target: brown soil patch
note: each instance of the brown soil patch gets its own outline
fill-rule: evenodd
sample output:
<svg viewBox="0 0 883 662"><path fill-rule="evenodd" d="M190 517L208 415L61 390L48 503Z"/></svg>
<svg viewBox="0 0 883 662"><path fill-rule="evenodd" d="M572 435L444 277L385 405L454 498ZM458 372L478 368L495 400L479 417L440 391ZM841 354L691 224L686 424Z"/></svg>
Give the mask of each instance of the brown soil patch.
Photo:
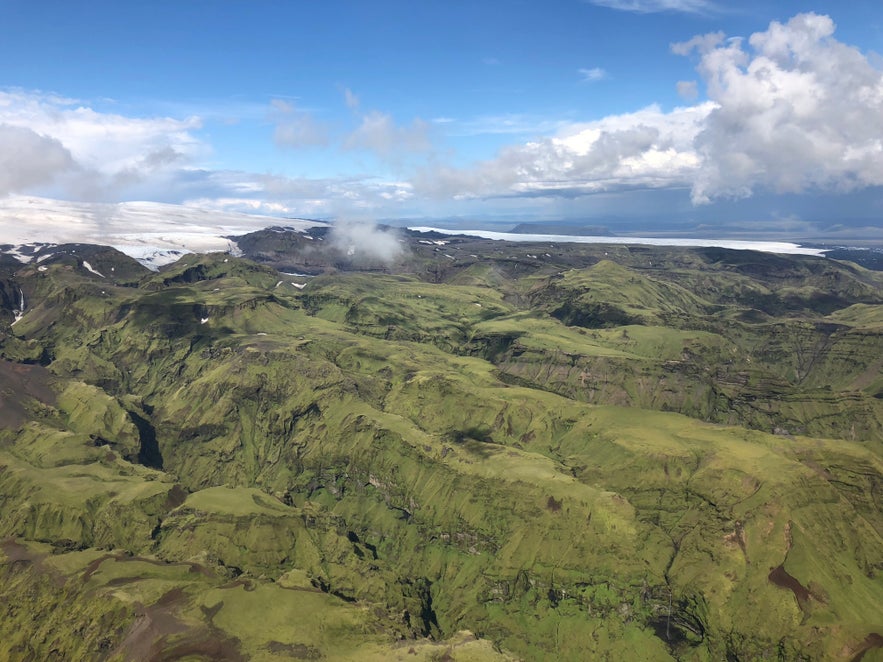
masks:
<svg viewBox="0 0 883 662"><path fill-rule="evenodd" d="M55 569L43 563L43 559L48 555L33 551L26 546L11 538L0 541L0 549L7 558L10 565L17 563L32 564L34 569L42 573L48 574L56 586L61 587L65 585L66 579L62 574Z"/></svg>
<svg viewBox="0 0 883 662"><path fill-rule="evenodd" d="M49 371L39 365L27 365L0 360L0 428L14 429L20 426L30 418L27 408L28 401L34 400L41 403L54 406L56 397L50 386L53 376Z"/></svg>
<svg viewBox="0 0 883 662"><path fill-rule="evenodd" d="M883 635L876 633L870 633L859 647L855 655L851 658L850 662L860 662L868 651L877 648L883 648Z"/></svg>
<svg viewBox="0 0 883 662"><path fill-rule="evenodd" d="M184 622L177 615L177 607L187 599L187 594L180 588L174 588L167 592L153 605L146 607L137 603L138 616L124 639L110 657L117 655L128 660L141 660L153 662L169 662L176 660L192 658L233 662L245 662L246 658L240 653L238 640L225 634L216 628L200 624L195 625Z"/></svg>
<svg viewBox="0 0 883 662"><path fill-rule="evenodd" d="M39 560L43 555L33 552L25 546L12 539L7 539L0 542L0 548L10 562L16 562L20 561L33 562Z"/></svg>
<svg viewBox="0 0 883 662"><path fill-rule="evenodd" d="M770 582L777 586L791 590L797 600L799 608L805 612L809 605L809 601L812 596L809 590L800 583L796 578L792 576L781 565L770 571L768 578Z"/></svg>

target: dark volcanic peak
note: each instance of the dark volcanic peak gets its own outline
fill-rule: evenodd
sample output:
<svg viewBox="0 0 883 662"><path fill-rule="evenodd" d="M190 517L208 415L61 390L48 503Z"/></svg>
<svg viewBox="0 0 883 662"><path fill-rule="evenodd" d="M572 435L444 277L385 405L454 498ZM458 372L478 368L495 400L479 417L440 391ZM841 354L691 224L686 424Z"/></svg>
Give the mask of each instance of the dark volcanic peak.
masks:
<svg viewBox="0 0 883 662"><path fill-rule="evenodd" d="M843 246L825 247L826 256L834 259L853 262L867 269L879 271L883 271L883 248L872 247L862 248Z"/></svg>

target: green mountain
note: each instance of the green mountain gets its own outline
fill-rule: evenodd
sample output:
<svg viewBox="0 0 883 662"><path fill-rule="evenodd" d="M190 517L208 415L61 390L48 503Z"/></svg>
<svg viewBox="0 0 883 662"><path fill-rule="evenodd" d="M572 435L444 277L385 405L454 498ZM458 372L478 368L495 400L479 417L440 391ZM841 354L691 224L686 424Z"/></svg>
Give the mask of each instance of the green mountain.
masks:
<svg viewBox="0 0 883 662"><path fill-rule="evenodd" d="M42 250L31 264L0 261L0 658L21 659L664 660L883 660L883 274L829 259L722 250L523 244L409 234L392 264L355 258L321 240L276 229L239 241L249 259L220 254L190 255L155 274L109 247L65 246Z"/></svg>

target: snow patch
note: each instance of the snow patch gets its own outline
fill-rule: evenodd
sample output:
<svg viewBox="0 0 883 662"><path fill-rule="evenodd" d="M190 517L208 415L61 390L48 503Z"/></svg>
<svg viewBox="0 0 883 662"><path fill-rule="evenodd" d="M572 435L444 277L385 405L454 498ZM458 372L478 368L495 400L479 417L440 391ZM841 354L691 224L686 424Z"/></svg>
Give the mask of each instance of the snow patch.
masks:
<svg viewBox="0 0 883 662"><path fill-rule="evenodd" d="M116 204L70 202L29 196L8 196L0 200L0 235L5 243L25 245L34 243L36 238L46 239L42 244L84 243L111 246L131 257L152 270L175 261L185 253L227 252L236 257L243 253L231 238L278 224L279 219L275 217L219 211L187 206L148 202L128 202ZM286 219L286 223L294 229L302 231L314 227L328 227L327 223L297 219ZM9 254L25 264L34 259L16 246Z"/></svg>
<svg viewBox="0 0 883 662"><path fill-rule="evenodd" d="M626 237L553 235L512 233L480 230L452 230L429 227L408 227L411 231L428 233L433 232L451 235L463 235L495 240L515 242L585 243L590 244L643 245L665 246L712 247L739 250L752 250L771 253L824 256L826 250L804 247L796 243L780 241L759 241L671 238Z"/></svg>
<svg viewBox="0 0 883 662"><path fill-rule="evenodd" d="M104 278L105 276L93 268L90 263L84 260L82 264L84 268L88 270L90 272L100 277Z"/></svg>
<svg viewBox="0 0 883 662"><path fill-rule="evenodd" d="M31 262L33 258L29 255L25 254L20 251L26 246L22 245L18 245L20 246L15 246L11 249L4 252L17 260L22 263L26 264Z"/></svg>

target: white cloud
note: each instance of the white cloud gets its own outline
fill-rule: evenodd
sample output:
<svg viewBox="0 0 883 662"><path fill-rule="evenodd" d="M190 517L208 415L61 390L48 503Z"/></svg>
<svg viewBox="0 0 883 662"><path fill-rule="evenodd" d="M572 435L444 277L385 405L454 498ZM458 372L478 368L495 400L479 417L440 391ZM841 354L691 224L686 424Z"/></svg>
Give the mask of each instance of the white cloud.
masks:
<svg viewBox="0 0 883 662"><path fill-rule="evenodd" d="M355 261L380 261L386 263L394 261L404 253L403 245L399 240L399 235L397 231L390 229L382 229L370 222L346 220L333 224L330 234L330 240L332 245Z"/></svg>
<svg viewBox="0 0 883 662"><path fill-rule="evenodd" d="M349 109L355 111L359 109L360 105L360 101L359 97L348 88L343 88L343 92L346 104Z"/></svg>
<svg viewBox="0 0 883 662"><path fill-rule="evenodd" d="M702 55L718 47L725 39L725 34L722 32L716 32L695 36L688 41L675 43L671 44L671 49L673 53L685 56L696 50Z"/></svg>
<svg viewBox="0 0 883 662"><path fill-rule="evenodd" d="M606 79L608 74L603 68L596 67L592 68L582 68L577 71L582 77L584 82L597 82Z"/></svg>
<svg viewBox="0 0 883 662"><path fill-rule="evenodd" d="M618 10L640 13L651 13L671 11L690 13L706 13L715 9L715 4L709 0L585 0L589 3Z"/></svg>
<svg viewBox="0 0 883 662"><path fill-rule="evenodd" d="M113 197L115 191L141 181L144 177L166 170L169 166L202 154L207 149L192 133L201 126L200 118L192 117L181 120L169 118L136 118L110 113L99 112L74 100L41 93L14 90L0 92L0 124L25 130L42 136L42 147L57 154L59 148L65 151L76 168L69 163L62 171L50 168L46 172L66 175L59 181L70 193L83 197ZM47 183L34 181L29 186ZM33 149L37 146L32 141L29 148Z"/></svg>
<svg viewBox="0 0 883 662"><path fill-rule="evenodd" d="M344 143L344 147L348 149L363 149L373 152L382 158L394 158L398 155L409 152L425 152L430 150L431 144L429 137L429 124L418 118L413 121L410 126L401 126L397 125L390 114L377 111L372 111L362 116L360 126L348 136Z"/></svg>
<svg viewBox="0 0 883 662"><path fill-rule="evenodd" d="M593 193L644 188L689 188L696 205L720 198L746 197L757 193L839 192L883 185L883 74L861 51L835 40L832 19L814 14L800 14L784 24L776 22L747 40L726 38L719 32L672 45L672 51L686 55L698 51L698 68L709 101L664 113L658 106L589 123L562 126L552 138L543 138L502 149L494 158L463 169L439 166L426 169L415 178L415 191L440 197L473 198L520 196L575 197ZM695 99L699 91L697 82L682 81L676 85L681 96Z"/></svg>
<svg viewBox="0 0 883 662"><path fill-rule="evenodd" d="M676 84L677 93L682 98L689 101L695 100L698 96L698 85L696 81L678 81Z"/></svg>
<svg viewBox="0 0 883 662"><path fill-rule="evenodd" d="M382 213L390 213L413 198L411 183L360 176L344 178L312 178L223 171L219 172L204 172L186 187L179 190L176 197L189 205L229 211L315 218L375 216Z"/></svg>
<svg viewBox="0 0 883 662"><path fill-rule="evenodd" d="M424 170L415 181L416 191L444 198L450 195L462 198L525 195L577 196L603 191L639 187L689 186L699 162L693 143L713 105L705 104L690 108L680 108L666 114L656 105L631 114L611 116L595 122L568 125L555 136L504 149L493 159L464 170L440 167Z"/></svg>
<svg viewBox="0 0 883 662"><path fill-rule="evenodd" d="M273 99L271 103L271 117L276 124L274 135L274 141L278 146L296 149L328 145L329 140L327 126L315 120L310 113L297 109L292 103L279 99Z"/></svg>
<svg viewBox="0 0 883 662"><path fill-rule="evenodd" d="M883 72L873 66L863 53L833 38L835 26L831 18L810 13L797 15L785 24L773 22L767 31L751 35L746 48L742 40L694 42L694 47L701 48L698 70L705 80L708 97L716 104L695 144L704 164L692 186L693 201L700 204L719 197L746 197L759 188L791 193L819 190L846 191L869 186L883 185Z"/></svg>
<svg viewBox="0 0 883 662"><path fill-rule="evenodd" d="M4 124L0 124L0 196L15 192L25 191L34 187L51 183L57 175L75 170L77 167L71 154L57 139L38 134L29 128Z"/></svg>
<svg viewBox="0 0 883 662"><path fill-rule="evenodd" d="M459 137L466 137L482 135L502 135L506 134L532 136L552 133L567 125L566 122L547 118L517 113L494 115L485 115L457 122L446 130L447 135Z"/></svg>
<svg viewBox="0 0 883 662"><path fill-rule="evenodd" d="M0 90L0 195L18 191L57 195L59 191L84 200L159 199L170 202L216 200L218 207L292 215L321 216L389 215L418 208L422 195L444 200L511 198L498 206L523 202L527 207L557 197L563 205L580 196L646 189L689 189L696 204L763 193L836 192L883 186L883 75L875 58L837 40L831 18L804 13L743 40L715 32L672 45L672 51L695 58L699 80L675 82L679 94L693 105L668 110L652 105L638 111L578 124L517 114L399 123L388 112L361 110L357 95L341 88L356 127L349 135L328 137L325 127L290 101L272 101L270 118L276 122L276 143L290 147L331 144L344 150L370 152L393 166L413 166L418 156L429 164L408 182L359 175L323 179L200 169L195 167L210 151L199 138L200 117L133 117L97 110L86 103L37 92ZM513 144L490 158L463 169L441 164L429 138L443 132L452 137L510 133ZM622 9L709 7L709 2L604 2ZM600 68L580 71L587 80L601 80L605 74Z"/></svg>

